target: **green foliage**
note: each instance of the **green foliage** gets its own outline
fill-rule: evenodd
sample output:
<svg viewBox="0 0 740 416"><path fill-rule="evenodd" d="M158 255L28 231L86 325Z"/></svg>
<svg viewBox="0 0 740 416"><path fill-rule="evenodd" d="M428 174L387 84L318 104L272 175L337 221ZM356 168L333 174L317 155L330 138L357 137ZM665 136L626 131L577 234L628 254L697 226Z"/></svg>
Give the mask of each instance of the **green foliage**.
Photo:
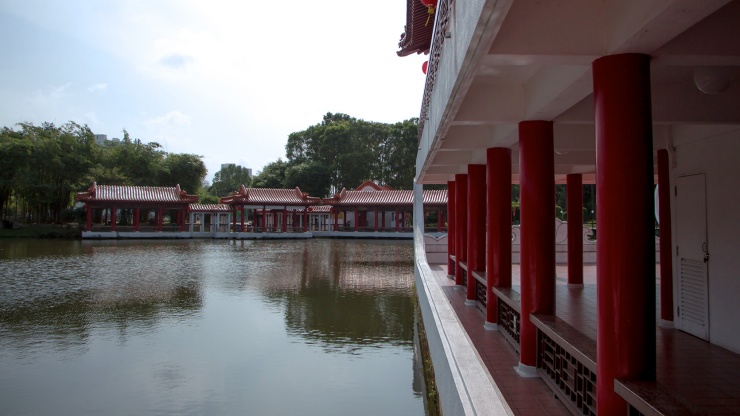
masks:
<svg viewBox="0 0 740 416"><path fill-rule="evenodd" d="M329 170L320 161L309 161L291 166L286 168L284 184L286 188L292 188L299 187L301 191L306 192L311 196L328 197L331 183L331 175Z"/></svg>
<svg viewBox="0 0 740 416"><path fill-rule="evenodd" d="M16 130L5 127L0 130L0 207L3 220L10 214L17 214L15 219L22 222L47 223L53 222L60 223L68 219L75 192L86 189L93 181L109 185L132 185L173 186L179 183L183 189L191 193L198 192L207 171L200 156L185 154L166 154L158 143L143 143L137 139L132 139L127 131L123 131L123 140L119 143L108 143L102 147L95 143L94 135L88 126L82 126L72 121L58 127L48 122L38 126L28 123L19 123Z"/></svg>
<svg viewBox="0 0 740 416"><path fill-rule="evenodd" d="M265 166L263 170L255 176L252 182L252 187L261 188L283 188L284 186L287 163L280 159Z"/></svg>
<svg viewBox="0 0 740 416"><path fill-rule="evenodd" d="M235 191L237 191L242 183L246 188L251 185L252 179L249 173L249 169L236 164L229 164L222 167L220 171L215 173L213 183L208 190L209 194L216 196L216 197L225 196Z"/></svg>
<svg viewBox="0 0 740 416"><path fill-rule="evenodd" d="M286 146L286 154L289 171L291 167L304 166L308 162L313 162L327 170L330 178L329 192L337 192L343 187L350 189L369 179L383 185L389 185L396 189L412 189L415 174L414 165L416 155L418 126L416 118L393 124L376 123L356 119L345 114L337 114L327 113L320 124L313 125L302 131L290 134ZM310 182L294 177L305 168L301 168L293 171L286 185ZM323 187L318 188L323 191Z"/></svg>

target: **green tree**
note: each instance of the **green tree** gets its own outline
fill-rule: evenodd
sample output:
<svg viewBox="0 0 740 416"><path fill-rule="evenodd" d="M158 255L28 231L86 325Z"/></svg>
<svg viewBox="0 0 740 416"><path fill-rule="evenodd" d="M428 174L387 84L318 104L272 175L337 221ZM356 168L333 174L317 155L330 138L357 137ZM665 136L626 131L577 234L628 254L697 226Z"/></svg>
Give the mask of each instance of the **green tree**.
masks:
<svg viewBox="0 0 740 416"><path fill-rule="evenodd" d="M252 187L261 188L282 188L284 187L287 164L279 158L277 161L267 164L262 171L255 176L252 182Z"/></svg>
<svg viewBox="0 0 740 416"><path fill-rule="evenodd" d="M248 168L233 164L229 164L221 167L220 171L215 173L213 183L208 190L209 194L219 197L221 196L225 196L235 191L237 191L242 184L246 187L251 186L252 179Z"/></svg>
<svg viewBox="0 0 740 416"><path fill-rule="evenodd" d="M207 170L202 160L202 156L191 154L167 154L162 163L162 167L159 171L160 175L159 183L165 186L173 186L178 183L181 188L191 194L197 193L201 186L203 180L207 174Z"/></svg>
<svg viewBox="0 0 740 416"><path fill-rule="evenodd" d="M319 161L310 161L286 167L284 186L287 188L299 187L302 191L307 193L312 196L323 197L328 196L331 184L331 178L329 170Z"/></svg>

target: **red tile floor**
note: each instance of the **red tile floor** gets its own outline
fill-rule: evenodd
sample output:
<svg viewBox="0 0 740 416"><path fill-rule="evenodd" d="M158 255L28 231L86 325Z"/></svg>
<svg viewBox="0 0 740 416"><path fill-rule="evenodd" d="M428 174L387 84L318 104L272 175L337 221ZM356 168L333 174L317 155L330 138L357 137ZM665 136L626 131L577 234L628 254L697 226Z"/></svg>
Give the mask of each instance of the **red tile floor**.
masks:
<svg viewBox="0 0 740 416"><path fill-rule="evenodd" d="M704 415L740 415L740 356L729 351L675 329L661 328L657 327L657 381L686 403ZM569 415L568 411L539 377L528 379L519 377L513 368L519 363L518 354L498 331L487 331L482 327L486 317L480 308L465 305L465 291L454 287L454 280L447 278L446 265L430 265L438 282L443 289L482 359L513 411L517 415ZM596 339L596 265L584 265L584 287L570 288L567 284L567 265L557 265L556 315L591 339ZM513 265L512 274L513 290L519 290L520 273L519 265ZM659 297L655 303L659 309ZM660 273L656 267L656 276ZM660 293L658 286L656 293Z"/></svg>

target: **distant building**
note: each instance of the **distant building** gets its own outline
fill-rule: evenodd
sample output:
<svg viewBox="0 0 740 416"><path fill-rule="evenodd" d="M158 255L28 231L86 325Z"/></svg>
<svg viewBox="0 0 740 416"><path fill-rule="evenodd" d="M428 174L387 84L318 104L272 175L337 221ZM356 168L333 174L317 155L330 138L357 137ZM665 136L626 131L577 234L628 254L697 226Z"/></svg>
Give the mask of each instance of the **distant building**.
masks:
<svg viewBox="0 0 740 416"><path fill-rule="evenodd" d="M105 134L96 134L94 135L96 144L101 145L103 145L107 139L107 135Z"/></svg>

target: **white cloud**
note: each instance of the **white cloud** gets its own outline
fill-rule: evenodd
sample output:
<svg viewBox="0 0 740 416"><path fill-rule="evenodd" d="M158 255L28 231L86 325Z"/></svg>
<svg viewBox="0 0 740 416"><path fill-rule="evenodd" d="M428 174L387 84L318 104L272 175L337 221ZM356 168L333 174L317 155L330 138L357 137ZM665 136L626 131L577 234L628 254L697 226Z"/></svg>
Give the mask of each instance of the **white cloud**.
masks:
<svg viewBox="0 0 740 416"><path fill-rule="evenodd" d="M181 112L176 110L172 110L163 115L154 117L149 119L144 122L147 126L152 127L182 126L186 126L191 124L191 120L190 116L186 115Z"/></svg>
<svg viewBox="0 0 740 416"><path fill-rule="evenodd" d="M102 93L106 91L107 91L108 85L105 83L95 83L97 84L88 85L90 86L86 87L87 91L91 92L92 93Z"/></svg>

